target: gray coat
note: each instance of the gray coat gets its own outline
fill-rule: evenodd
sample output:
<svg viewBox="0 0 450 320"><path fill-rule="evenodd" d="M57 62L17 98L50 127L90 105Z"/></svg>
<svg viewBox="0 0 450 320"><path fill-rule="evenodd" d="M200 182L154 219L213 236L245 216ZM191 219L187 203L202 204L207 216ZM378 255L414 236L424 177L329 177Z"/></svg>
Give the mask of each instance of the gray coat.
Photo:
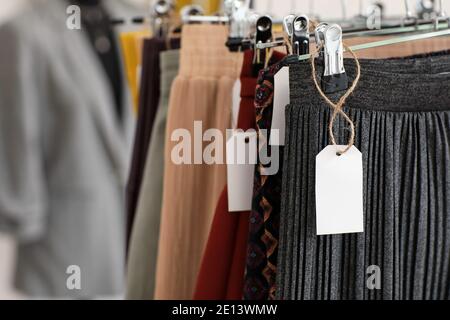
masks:
<svg viewBox="0 0 450 320"><path fill-rule="evenodd" d="M30 296L88 298L102 296L115 296L123 293L124 265L124 193L133 123L130 106L123 107L127 112L124 122L119 122L113 107L114 101L107 77L83 32L66 28L66 4L60 0L38 0L20 16L0 27L0 231L12 233L19 240L16 276L16 286ZM80 266L81 290L68 290L66 283L69 276L66 272L70 265ZM122 16L129 10L118 1L105 1L118 16Z"/></svg>

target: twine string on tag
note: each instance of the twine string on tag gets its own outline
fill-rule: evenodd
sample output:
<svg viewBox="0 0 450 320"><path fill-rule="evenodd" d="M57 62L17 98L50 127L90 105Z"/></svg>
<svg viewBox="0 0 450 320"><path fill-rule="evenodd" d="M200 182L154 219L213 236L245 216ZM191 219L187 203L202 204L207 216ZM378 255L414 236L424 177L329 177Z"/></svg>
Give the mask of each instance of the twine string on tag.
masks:
<svg viewBox="0 0 450 320"><path fill-rule="evenodd" d="M266 49L266 53L264 67L265 69L269 67L269 65L274 53L274 49L272 48L268 48L270 49Z"/></svg>
<svg viewBox="0 0 450 320"><path fill-rule="evenodd" d="M293 53L293 49L292 45L291 40L288 35L287 33L283 32L283 40L285 45L287 49L287 54L291 54Z"/></svg>
<svg viewBox="0 0 450 320"><path fill-rule="evenodd" d="M347 99L354 91L360 79L361 73L361 69L359 61L355 53L351 49L349 46L343 45L346 50L352 55L355 61L357 70L356 75L351 87L347 90L345 94L341 97L337 103L332 102L325 94L322 89L318 82L316 71L315 62L316 56L320 51L324 47L321 44L311 55L311 60L312 76L316 87L320 94L327 103L328 105L332 107L333 111L329 124L328 129L330 138L333 145L337 145L333 130L334 124L338 114L342 115L349 125L351 134L346 148L342 151L338 151L338 155L342 155L346 153L354 144L355 140L355 126L353 122L347 114L343 111L343 107Z"/></svg>

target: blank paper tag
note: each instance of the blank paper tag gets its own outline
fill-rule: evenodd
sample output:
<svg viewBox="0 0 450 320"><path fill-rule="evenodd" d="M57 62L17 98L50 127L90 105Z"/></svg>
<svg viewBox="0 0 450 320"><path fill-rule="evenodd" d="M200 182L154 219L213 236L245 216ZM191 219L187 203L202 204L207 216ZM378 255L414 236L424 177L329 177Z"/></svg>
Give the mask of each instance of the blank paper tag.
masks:
<svg viewBox="0 0 450 320"><path fill-rule="evenodd" d="M233 87L232 96L232 128L235 129L237 128L239 113L241 98L241 82L239 78L235 83Z"/></svg>
<svg viewBox="0 0 450 320"><path fill-rule="evenodd" d="M346 146L334 146L330 145L317 155L316 160L316 213L317 235L341 234L350 233L358 233L363 232L363 175L362 154L354 145L349 151L338 157L337 152L346 148Z"/></svg>
<svg viewBox="0 0 450 320"><path fill-rule="evenodd" d="M273 114L271 128L271 137L274 136L272 131L278 130L279 133L278 138L279 136L278 142L270 137L269 145L277 145L284 146L285 142L285 108L290 102L289 74L289 67L284 67L275 74L274 81L274 93Z"/></svg>
<svg viewBox="0 0 450 320"><path fill-rule="evenodd" d="M228 208L230 212L234 212L247 211L251 210L252 204L254 176L255 166L257 162L257 135L255 131L247 132L239 131L235 131L232 136L227 142L226 148L227 168L228 198Z"/></svg>

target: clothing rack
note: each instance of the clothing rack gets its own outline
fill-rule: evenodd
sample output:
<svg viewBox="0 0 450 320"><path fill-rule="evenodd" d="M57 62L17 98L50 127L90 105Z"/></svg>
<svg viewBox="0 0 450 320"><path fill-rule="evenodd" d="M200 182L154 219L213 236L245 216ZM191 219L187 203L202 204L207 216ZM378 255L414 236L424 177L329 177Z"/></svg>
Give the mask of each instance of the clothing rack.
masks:
<svg viewBox="0 0 450 320"><path fill-rule="evenodd" d="M229 23L231 19L227 16L187 16L182 18L183 23L226 23L224 24ZM276 18L278 19L272 19L272 23L275 25L280 25L283 23L282 19Z"/></svg>
<svg viewBox="0 0 450 320"><path fill-rule="evenodd" d="M391 45L420 40L429 39L431 38L450 35L450 28L446 28L448 29L443 30L417 34L406 36L396 37L389 39L371 42L352 46L348 47L353 51L358 51L373 48ZM298 60L301 61L309 60L312 56L309 54L299 55Z"/></svg>
<svg viewBox="0 0 450 320"><path fill-rule="evenodd" d="M344 30L343 34L343 38L351 38L365 36L375 36L392 35L400 33L419 31L430 31L438 29L443 29L450 25L450 21L448 22L441 22L437 25L433 25L430 21L423 21L418 24L411 25L402 27L395 27L385 28L378 30L353 31L347 32ZM262 50L270 48L276 46L284 46L284 39L277 39L271 43L260 43L256 44L256 49ZM315 41L314 34L310 34L310 40Z"/></svg>

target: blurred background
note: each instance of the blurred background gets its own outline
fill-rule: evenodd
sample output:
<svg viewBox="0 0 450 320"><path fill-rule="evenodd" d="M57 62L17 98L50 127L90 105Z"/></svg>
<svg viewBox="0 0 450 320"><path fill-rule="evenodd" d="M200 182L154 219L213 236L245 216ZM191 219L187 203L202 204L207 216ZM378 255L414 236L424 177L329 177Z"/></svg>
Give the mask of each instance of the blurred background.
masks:
<svg viewBox="0 0 450 320"><path fill-rule="evenodd" d="M319 16L324 19L337 19L353 17L361 13L367 5L374 2L369 0L364 1L356 0L291 0L255 0L254 5L257 11L262 13L266 12L276 17L281 17L291 12L314 14ZM13 275L15 266L16 254L16 245L14 240L5 234L0 234L0 299L18 299L27 297L13 288ZM2 0L0 3L0 25L7 23L12 20L36 0ZM385 14L389 16L405 16L405 8L403 0L383 0L375 2L384 4ZM145 0L120 0L130 8L134 10L129 10L119 18L124 18L128 15L144 15L149 7L149 1ZM450 1L444 2L446 12L450 12ZM412 10L415 9L414 1L410 1ZM128 29L136 29L136 26L128 26ZM193 1L201 4L203 1ZM56 2L64 0L52 0Z"/></svg>

